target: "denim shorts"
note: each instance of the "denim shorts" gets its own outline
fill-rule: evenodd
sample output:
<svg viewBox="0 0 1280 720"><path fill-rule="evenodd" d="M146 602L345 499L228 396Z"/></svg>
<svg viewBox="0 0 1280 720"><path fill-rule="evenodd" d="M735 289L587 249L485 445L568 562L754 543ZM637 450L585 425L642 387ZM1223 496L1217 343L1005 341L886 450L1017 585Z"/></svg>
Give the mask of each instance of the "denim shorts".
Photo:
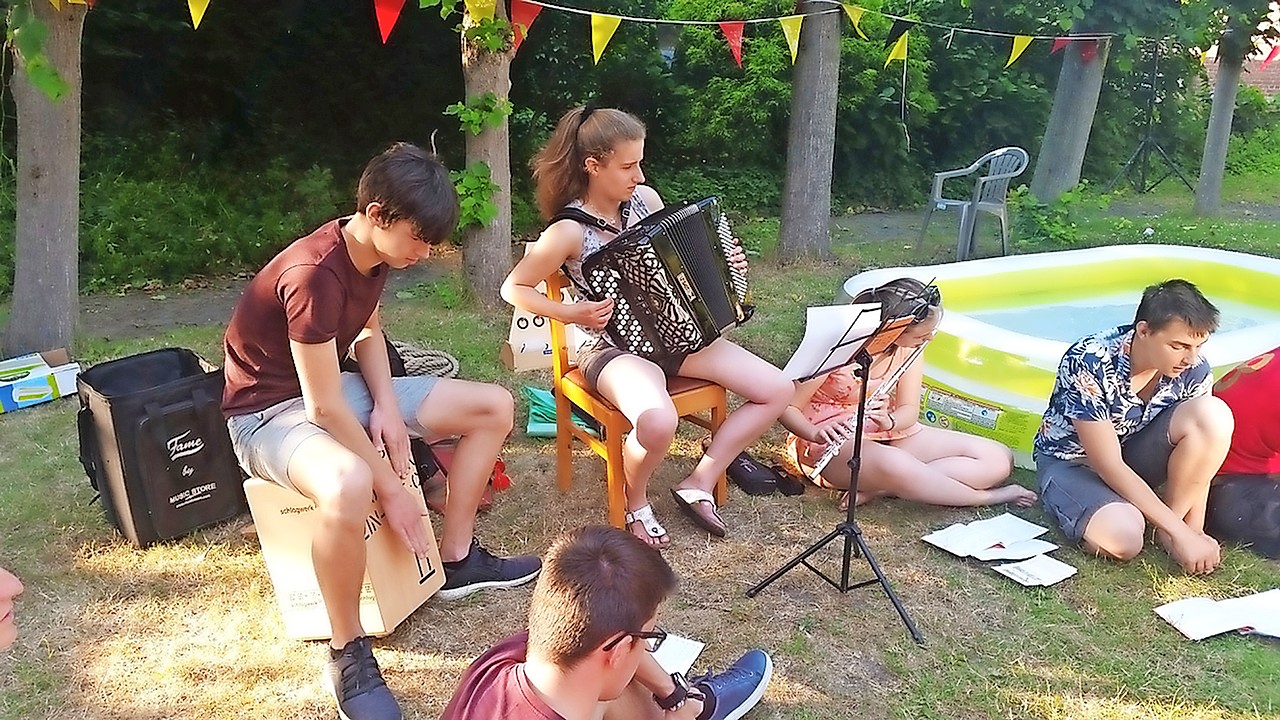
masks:
<svg viewBox="0 0 1280 720"><path fill-rule="evenodd" d="M1037 455L1036 460L1039 493L1044 507L1056 521L1066 536L1074 542L1080 542L1090 521L1100 508L1113 503L1128 503L1125 499L1103 481L1083 457L1069 460ZM1144 428L1126 439L1122 446L1121 453L1123 461L1154 489L1164 484L1167 478L1168 462L1174 447L1169 437L1169 429L1173 414L1179 404L1175 404L1163 410Z"/></svg>
<svg viewBox="0 0 1280 720"><path fill-rule="evenodd" d="M297 490L288 477L288 465L294 453L302 443L313 436L328 434L324 430L307 419L303 397L283 401L261 411L232 416L226 420L233 449L242 468L251 476L269 480L290 489ZM440 379L433 376L392 377L393 386L399 410L411 437L422 437L426 432L417 419L417 411ZM343 397L358 421L367 429L373 405L372 399L360 373L343 372L341 376Z"/></svg>

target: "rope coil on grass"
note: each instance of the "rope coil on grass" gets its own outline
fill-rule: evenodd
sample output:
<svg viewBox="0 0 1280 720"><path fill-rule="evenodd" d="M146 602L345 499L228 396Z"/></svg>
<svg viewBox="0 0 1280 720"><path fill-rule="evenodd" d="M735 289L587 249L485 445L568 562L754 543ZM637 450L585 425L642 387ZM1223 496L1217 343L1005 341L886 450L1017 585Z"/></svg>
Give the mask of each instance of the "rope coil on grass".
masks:
<svg viewBox="0 0 1280 720"><path fill-rule="evenodd" d="M457 359L449 353L438 350L424 349L398 341L392 341L392 345L399 353L404 362L407 374L415 376L430 375L440 377L452 378L457 376L459 369L459 364Z"/></svg>

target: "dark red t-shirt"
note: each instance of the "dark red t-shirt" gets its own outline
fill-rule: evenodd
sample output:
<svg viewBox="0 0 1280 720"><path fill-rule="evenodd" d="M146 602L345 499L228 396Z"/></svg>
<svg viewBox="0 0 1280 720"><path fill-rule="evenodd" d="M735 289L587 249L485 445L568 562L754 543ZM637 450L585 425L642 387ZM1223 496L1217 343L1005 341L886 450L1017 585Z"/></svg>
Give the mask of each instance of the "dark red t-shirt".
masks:
<svg viewBox="0 0 1280 720"><path fill-rule="evenodd" d="M376 310L386 281L387 270L379 264L370 277L361 274L351 260L341 230L348 217L327 223L279 252L250 282L233 313L224 338L224 369L226 380L221 406L226 417L263 410L282 401L301 397L301 387L289 345L290 340L315 345L335 340L339 354L344 354Z"/></svg>
<svg viewBox="0 0 1280 720"><path fill-rule="evenodd" d="M524 631L499 642L475 660L467 669L441 719L446 720L565 720L549 707L538 697L520 668L526 659L528 632Z"/></svg>
<svg viewBox="0 0 1280 720"><path fill-rule="evenodd" d="M1261 475L1280 473L1280 409L1276 406L1280 398L1280 346L1241 364L1222 377L1214 386L1214 394L1223 400L1231 409L1235 418L1235 427L1229 451L1220 471L1221 474L1256 474Z"/></svg>

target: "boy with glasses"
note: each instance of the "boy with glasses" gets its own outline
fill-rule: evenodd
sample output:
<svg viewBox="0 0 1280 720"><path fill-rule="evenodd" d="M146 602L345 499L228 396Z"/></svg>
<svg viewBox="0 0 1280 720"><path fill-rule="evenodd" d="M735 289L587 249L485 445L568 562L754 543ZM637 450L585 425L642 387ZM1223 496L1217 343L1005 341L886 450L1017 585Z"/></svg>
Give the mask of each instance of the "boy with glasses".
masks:
<svg viewBox="0 0 1280 720"><path fill-rule="evenodd" d="M658 551L624 530L590 525L570 532L550 548L531 600L528 630L503 640L475 660L467 670L443 716L443 720L477 720L495 718L510 720L577 720L671 718L707 720L737 720L759 702L772 674L772 660L761 650L750 650L724 673L686 680L681 674L667 674L652 656L667 634L656 626L657 607L675 590L676 576Z"/></svg>
<svg viewBox="0 0 1280 720"><path fill-rule="evenodd" d="M316 577L333 632L324 675L344 720L400 720L400 708L385 683L360 622L360 597L365 568L365 521L376 493L388 527L415 553L425 555L429 544L421 520L424 507L401 482L411 470L409 436L458 437L439 547L447 580L437 597L453 600L484 588L511 587L532 581L541 566L536 557L498 558L474 540L475 515L496 457L513 425L513 397L498 385L421 376L392 378L377 307L390 270L414 265L453 233L458 217L458 201L446 167L418 147L400 142L369 161L359 181L354 214L329 222L281 251L250 281L230 320L225 337L223 409L235 453L246 472L299 492L315 502L319 524L311 549ZM351 350L361 372L339 373L339 362Z"/></svg>

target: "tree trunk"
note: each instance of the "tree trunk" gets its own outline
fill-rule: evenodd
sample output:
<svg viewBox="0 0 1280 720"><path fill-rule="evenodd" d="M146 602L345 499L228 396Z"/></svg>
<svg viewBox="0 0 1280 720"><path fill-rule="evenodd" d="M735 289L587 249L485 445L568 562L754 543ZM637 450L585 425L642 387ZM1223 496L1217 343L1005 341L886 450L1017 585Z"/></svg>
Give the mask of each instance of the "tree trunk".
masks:
<svg viewBox="0 0 1280 720"><path fill-rule="evenodd" d="M46 2L31 0L32 12L49 26L43 53L70 88L60 100L54 102L30 83L19 62L10 79L17 116L16 249L12 309L3 346L3 357L61 347L72 348L78 314L78 224L81 82L81 39L86 6L63 2L60 12Z"/></svg>
<svg viewBox="0 0 1280 720"><path fill-rule="evenodd" d="M463 245L463 265L472 293L481 307L489 309L505 307L500 295L501 284L512 267L511 246L512 228L511 177L508 121L505 117L499 126L487 128L478 135L468 134L466 140L466 163L484 162L490 169L492 182L499 187L492 200L497 205L497 216L488 226L468 229L465 233ZM464 37L462 53L465 93L468 100L492 92L498 99L507 99L510 87L510 67L514 52L513 48L495 53L469 46ZM505 3L498 2L497 16L506 19Z"/></svg>
<svg viewBox="0 0 1280 720"><path fill-rule="evenodd" d="M1087 60L1083 51L1089 47L1088 41L1079 41L1068 44L1055 91L1054 100L1033 175L1031 186L1031 193L1043 202L1051 202L1078 184L1101 89L1103 74L1109 51L1109 44L1104 41L1097 42L1097 53Z"/></svg>
<svg viewBox="0 0 1280 720"><path fill-rule="evenodd" d="M829 13L807 17L802 27L794 73L779 243L780 259L785 264L804 257L826 259L830 257L831 197L840 55L840 13ZM805 0L797 4L797 13L829 9L832 5Z"/></svg>
<svg viewBox="0 0 1280 720"><path fill-rule="evenodd" d="M1194 213L1203 216L1215 215L1220 210L1221 192L1235 103L1242 72L1243 60L1235 57L1221 57L1226 53L1220 53L1218 72L1213 92L1211 109L1199 177L1195 192Z"/></svg>

